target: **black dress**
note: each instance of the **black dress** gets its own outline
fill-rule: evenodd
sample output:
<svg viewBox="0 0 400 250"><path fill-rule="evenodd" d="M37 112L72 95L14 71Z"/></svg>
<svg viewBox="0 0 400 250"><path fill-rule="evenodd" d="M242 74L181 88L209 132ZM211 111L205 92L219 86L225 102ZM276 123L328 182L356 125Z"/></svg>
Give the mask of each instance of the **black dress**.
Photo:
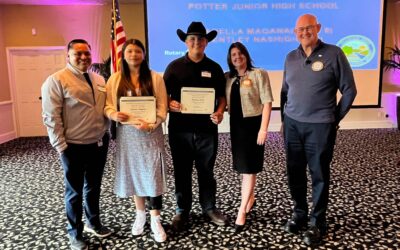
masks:
<svg viewBox="0 0 400 250"><path fill-rule="evenodd" d="M238 172L244 174L255 174L261 172L263 167L264 153L264 145L258 145L257 142L258 133L260 128L262 117L261 115L252 117L243 118L243 114L241 106L240 91L240 77L237 78L232 85L231 89L230 106L230 128L233 162L233 168Z"/></svg>

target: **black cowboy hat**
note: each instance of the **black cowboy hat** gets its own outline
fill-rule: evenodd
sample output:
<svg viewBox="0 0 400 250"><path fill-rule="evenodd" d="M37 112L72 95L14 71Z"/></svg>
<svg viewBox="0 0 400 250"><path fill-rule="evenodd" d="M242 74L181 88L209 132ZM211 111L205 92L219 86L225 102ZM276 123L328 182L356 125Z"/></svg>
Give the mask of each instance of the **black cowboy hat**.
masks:
<svg viewBox="0 0 400 250"><path fill-rule="evenodd" d="M190 35L198 35L204 37L208 40L208 42L212 41L217 35L217 31L215 30L210 31L207 35L206 30L202 22L192 22L189 26L186 33L184 32L180 29L177 30L177 34L181 41L185 41L187 36Z"/></svg>

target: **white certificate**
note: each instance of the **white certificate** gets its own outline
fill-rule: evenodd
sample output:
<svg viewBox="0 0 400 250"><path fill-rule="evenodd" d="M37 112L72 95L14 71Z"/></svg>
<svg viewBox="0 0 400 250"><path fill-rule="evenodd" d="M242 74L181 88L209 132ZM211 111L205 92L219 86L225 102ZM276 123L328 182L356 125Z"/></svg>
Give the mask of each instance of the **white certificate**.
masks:
<svg viewBox="0 0 400 250"><path fill-rule="evenodd" d="M182 87L181 92L181 112L191 114L210 114L214 113L215 99L215 90L212 88L185 87Z"/></svg>
<svg viewBox="0 0 400 250"><path fill-rule="evenodd" d="M119 102L120 106L120 112L123 112L129 114L129 119L125 122L120 122L123 124L136 124L140 123L139 119L143 119L148 123L156 123L156 100L154 96L133 96L131 97L121 97Z"/></svg>

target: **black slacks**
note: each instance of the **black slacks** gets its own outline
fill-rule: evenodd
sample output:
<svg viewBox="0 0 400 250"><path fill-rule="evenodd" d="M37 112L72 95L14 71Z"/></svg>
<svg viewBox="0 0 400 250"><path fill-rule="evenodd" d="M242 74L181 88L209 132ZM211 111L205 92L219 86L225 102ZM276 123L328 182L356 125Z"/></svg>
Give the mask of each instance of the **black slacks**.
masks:
<svg viewBox="0 0 400 250"><path fill-rule="evenodd" d="M309 219L311 225L320 226L324 226L326 222L326 213L328 204L330 175L330 165L333 155L334 146L336 137L336 123L309 123L299 122L286 116L284 118L284 134L287 165L287 173L290 193L294 203L293 213L296 220L308 220L307 190L307 175L306 170L308 164L312 182L312 198L313 206Z"/></svg>
<svg viewBox="0 0 400 250"><path fill-rule="evenodd" d="M193 161L197 172L199 191L199 199L203 212L215 209L216 197L216 182L213 171L216 158L218 143L218 134L216 133L179 132L169 132L169 140L174 168L175 186L175 192L177 204L176 213L189 213L192 206L192 181Z"/></svg>

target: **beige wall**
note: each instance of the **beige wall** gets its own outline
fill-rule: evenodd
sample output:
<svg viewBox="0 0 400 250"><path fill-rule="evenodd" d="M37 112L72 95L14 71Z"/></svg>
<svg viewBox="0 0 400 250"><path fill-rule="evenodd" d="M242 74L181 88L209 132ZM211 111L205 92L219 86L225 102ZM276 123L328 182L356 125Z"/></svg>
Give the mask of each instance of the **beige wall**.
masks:
<svg viewBox="0 0 400 250"><path fill-rule="evenodd" d="M7 20L7 24L4 28L3 32L8 35L4 38L5 46L62 46L72 39L77 38L87 39L92 46L92 48L100 58L108 56L110 40L111 14L111 5L102 5L64 6L34 6L12 5L2 7L4 14L2 18L3 21ZM142 4L122 4L120 7L122 20L126 32L129 37L134 35L140 39L144 40L144 16ZM32 28L36 29L38 35L32 36Z"/></svg>
<svg viewBox="0 0 400 250"><path fill-rule="evenodd" d="M124 28L127 38L135 38L141 40L144 44L146 43L145 38L145 27L144 4L120 4L121 16ZM110 35L111 15L111 11L110 13L111 6L106 6L105 10L106 14L103 19L106 24L106 33L107 38L101 50L102 59L109 56L110 50L109 51L110 44L109 39Z"/></svg>
<svg viewBox="0 0 400 250"><path fill-rule="evenodd" d="M71 40L75 38L82 38L87 40L92 46L94 62L99 62L109 56L111 17L111 5L55 6L38 6L16 5L1 5L0 12L0 102L10 100L11 96L9 88L5 47L16 47L23 46L27 47L36 46L63 46ZM143 4L120 4L121 16L125 31L129 38L134 37L139 39L145 42L144 19L144 9ZM36 35L32 35L32 28L36 29Z"/></svg>
<svg viewBox="0 0 400 250"><path fill-rule="evenodd" d="M0 7L0 102L7 101L11 100L11 98L9 86L7 63L6 56L6 52L4 42L5 32L4 34L3 25L4 25L3 18L4 9Z"/></svg>
<svg viewBox="0 0 400 250"><path fill-rule="evenodd" d="M387 15L386 22L386 32L385 37L386 43L385 41L386 46L393 47L395 43L396 44L400 45L400 1L396 0L388 0L387 2L386 15Z"/></svg>

